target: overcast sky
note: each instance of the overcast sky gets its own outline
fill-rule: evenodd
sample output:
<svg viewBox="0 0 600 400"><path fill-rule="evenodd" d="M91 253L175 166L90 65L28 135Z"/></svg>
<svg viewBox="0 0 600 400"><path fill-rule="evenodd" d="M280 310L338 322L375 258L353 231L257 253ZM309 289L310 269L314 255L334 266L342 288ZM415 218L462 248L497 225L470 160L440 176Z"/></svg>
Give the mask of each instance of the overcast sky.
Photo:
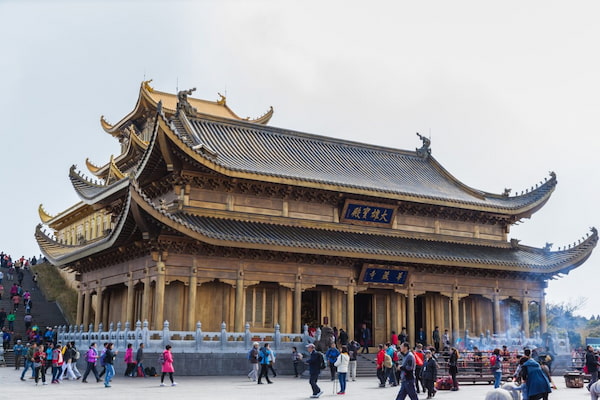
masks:
<svg viewBox="0 0 600 400"><path fill-rule="evenodd" d="M538 183L555 170L559 183L548 204L531 219L513 227L509 236L536 247L552 242L555 249L578 240L593 226L600 227L599 198L600 56L598 49L600 4L596 1L370 1L50 1L0 0L0 149L1 211L0 248L15 256L40 254L33 235L39 219L37 210L40 202L52 216L79 202L67 176L72 163L89 175L84 163L87 156L96 165L102 165L119 152L118 142L100 128L100 115L115 124L135 107L140 83L150 78L155 89L168 92L197 87L194 97L217 100L217 92L226 94L228 105L240 116L258 117L274 106L273 126L408 150L421 146L415 131L431 137L432 155L457 178L471 187L495 193L511 188L519 192ZM548 302L575 302L586 297L582 315L600 314L600 297L596 296L600 248L586 263L565 277L549 283Z"/></svg>

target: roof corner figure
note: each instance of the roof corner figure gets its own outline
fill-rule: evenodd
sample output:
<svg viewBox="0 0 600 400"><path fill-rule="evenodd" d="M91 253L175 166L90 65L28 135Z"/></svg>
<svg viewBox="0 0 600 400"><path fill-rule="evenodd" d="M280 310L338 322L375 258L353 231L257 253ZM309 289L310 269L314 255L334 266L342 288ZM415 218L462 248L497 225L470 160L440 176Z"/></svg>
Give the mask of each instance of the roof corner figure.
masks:
<svg viewBox="0 0 600 400"><path fill-rule="evenodd" d="M423 144L421 148L417 149L416 150L418 156L422 158L426 159L431 155L431 151L430 146L431 142L430 139L425 137L417 132L416 135L422 140Z"/></svg>
<svg viewBox="0 0 600 400"><path fill-rule="evenodd" d="M193 89L179 91L177 95L178 100L177 107L177 115L181 110L186 114L193 114L197 111L188 101L187 97L193 93L197 88L191 88Z"/></svg>

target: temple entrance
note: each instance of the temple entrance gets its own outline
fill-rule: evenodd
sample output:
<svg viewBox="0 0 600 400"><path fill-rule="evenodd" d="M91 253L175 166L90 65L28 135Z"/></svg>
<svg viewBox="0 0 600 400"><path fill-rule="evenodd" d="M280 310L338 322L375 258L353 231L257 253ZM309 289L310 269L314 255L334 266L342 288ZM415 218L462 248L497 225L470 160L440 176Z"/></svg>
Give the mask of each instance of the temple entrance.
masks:
<svg viewBox="0 0 600 400"><path fill-rule="evenodd" d="M320 313L321 307L321 292L314 290L312 291L306 291L302 293L301 308L301 312L302 330L305 323L311 328L315 329L322 325L321 317Z"/></svg>
<svg viewBox="0 0 600 400"><path fill-rule="evenodd" d="M368 344L373 347L373 295L369 294L361 294L363 293L355 295L355 303L354 324L355 328L354 337L359 343L361 339L361 330L362 324L366 324L366 326L370 329L371 333L371 343Z"/></svg>

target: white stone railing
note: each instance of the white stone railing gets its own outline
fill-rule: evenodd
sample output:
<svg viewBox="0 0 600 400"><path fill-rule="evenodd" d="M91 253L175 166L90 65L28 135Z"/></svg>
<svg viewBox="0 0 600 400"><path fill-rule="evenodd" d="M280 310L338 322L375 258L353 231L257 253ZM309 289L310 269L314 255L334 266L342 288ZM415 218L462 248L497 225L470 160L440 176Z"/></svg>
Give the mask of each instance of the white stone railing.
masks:
<svg viewBox="0 0 600 400"><path fill-rule="evenodd" d="M136 326L132 331L128 322L123 326L120 321L116 326L112 322L107 331L102 330L104 325L100 324L98 331L93 331L93 324L90 324L86 332L83 325L77 326L65 326L57 327L57 341L64 343L74 341L78 349L87 349L91 343L96 343L99 347L106 342L113 342L116 350L124 351L130 342L136 350L140 343L144 343L146 352L153 353L162 351L168 343L172 347L172 351L183 353L238 352L247 351L254 342L270 342L272 348L278 350L288 350L295 346L299 347L320 339L320 330L317 330L316 337L311 337L308 332L308 326L304 325L304 332L299 334L281 333L277 323L273 333L254 333L250 331L250 325L246 323L244 332L227 332L225 321L221 325L221 330L217 332L202 331L202 324L197 322L195 331L173 331L169 329L169 322L165 320L162 330L149 330L147 321L137 321Z"/></svg>

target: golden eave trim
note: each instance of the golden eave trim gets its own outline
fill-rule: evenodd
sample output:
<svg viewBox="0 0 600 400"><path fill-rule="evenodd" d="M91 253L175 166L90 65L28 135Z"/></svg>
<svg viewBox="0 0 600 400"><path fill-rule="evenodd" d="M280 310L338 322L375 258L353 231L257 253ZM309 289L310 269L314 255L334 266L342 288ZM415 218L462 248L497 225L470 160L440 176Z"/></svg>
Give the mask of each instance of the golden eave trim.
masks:
<svg viewBox="0 0 600 400"><path fill-rule="evenodd" d="M44 204L40 204L38 208L38 213L41 221L45 224L52 220L54 217L49 214L44 210L43 205Z"/></svg>
<svg viewBox="0 0 600 400"><path fill-rule="evenodd" d="M97 176L98 176L98 173L101 169L102 168L95 165L90 162L89 158L86 158L85 162L86 164L87 169L93 174Z"/></svg>
<svg viewBox="0 0 600 400"><path fill-rule="evenodd" d="M110 163L109 161L110 167L110 172L117 180L121 180L127 176L122 172L120 170L117 166L114 161L114 158L111 154Z"/></svg>

